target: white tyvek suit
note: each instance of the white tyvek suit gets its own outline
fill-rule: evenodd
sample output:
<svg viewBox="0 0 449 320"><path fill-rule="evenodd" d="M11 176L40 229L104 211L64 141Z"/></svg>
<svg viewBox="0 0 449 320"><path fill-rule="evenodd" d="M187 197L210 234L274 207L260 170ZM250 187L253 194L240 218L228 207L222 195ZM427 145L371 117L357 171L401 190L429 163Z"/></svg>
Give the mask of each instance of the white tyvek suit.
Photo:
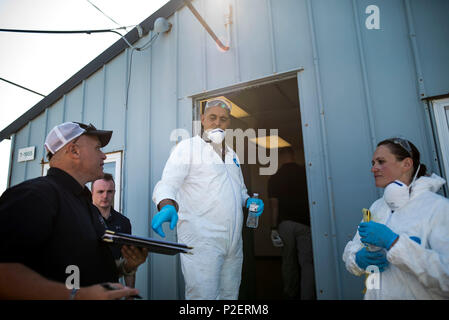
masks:
<svg viewBox="0 0 449 320"><path fill-rule="evenodd" d="M177 231L178 241L194 247L192 251L193 255L181 254L181 264L186 286L185 293L187 299L237 299L240 285L243 256L242 243L243 208L248 197L237 155L228 146L224 163L209 143L205 142L200 136L195 137L181 141L173 150L167 162L162 175L162 179L156 185L153 194L153 200L156 205L163 199L173 199L179 204Z"/></svg>
<svg viewBox="0 0 449 320"><path fill-rule="evenodd" d="M370 209L373 221L385 224L394 232L399 234L399 239L396 243L387 253L387 258L389 265L380 275L380 289L368 289L364 298L369 299L449 299L449 200L435 193L446 181L434 174L430 177L421 177L415 181L409 202L401 208L392 213L382 197L373 203ZM355 254L363 247L358 231L353 240L348 242L343 253L343 259L348 271L358 276L362 275L364 271L358 267L355 261ZM409 238L412 236L421 238L421 245Z"/></svg>

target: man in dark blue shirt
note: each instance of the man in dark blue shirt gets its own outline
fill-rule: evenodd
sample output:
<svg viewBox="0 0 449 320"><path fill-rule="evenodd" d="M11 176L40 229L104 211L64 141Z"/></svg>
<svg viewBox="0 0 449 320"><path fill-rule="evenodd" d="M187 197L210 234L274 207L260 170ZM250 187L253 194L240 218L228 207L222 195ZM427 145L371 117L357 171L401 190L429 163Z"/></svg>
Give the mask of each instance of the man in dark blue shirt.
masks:
<svg viewBox="0 0 449 320"><path fill-rule="evenodd" d="M92 182L92 202L99 210L109 230L122 233L131 234L131 224L128 218L113 209L113 204L115 193L115 183L112 175L108 173L105 173L103 178ZM110 245L115 260L119 270L123 274L126 286L133 288L135 287L135 274L137 267L145 261L148 253L148 249L143 249L139 250L138 248L116 245Z"/></svg>
<svg viewBox="0 0 449 320"><path fill-rule="evenodd" d="M0 291L0 299L117 299L136 294L138 290L124 287L118 283L118 273L111 251L106 244L99 240L104 233L105 226L97 208L91 202L91 195L85 184L103 176L103 163L107 156L100 150L110 141L112 131L97 130L94 126L71 122L67 122L59 125L52 129L46 139L45 144L51 164L47 176L28 180L5 191L0 200ZM107 291L101 283L110 283L119 290Z"/></svg>

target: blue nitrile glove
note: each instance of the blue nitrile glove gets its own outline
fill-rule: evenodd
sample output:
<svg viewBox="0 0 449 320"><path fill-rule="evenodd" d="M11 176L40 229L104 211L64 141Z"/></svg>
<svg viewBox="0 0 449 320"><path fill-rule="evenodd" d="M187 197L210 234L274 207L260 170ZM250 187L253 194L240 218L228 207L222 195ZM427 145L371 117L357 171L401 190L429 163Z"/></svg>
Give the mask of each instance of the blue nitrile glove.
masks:
<svg viewBox="0 0 449 320"><path fill-rule="evenodd" d="M369 222L364 222L360 223L358 230L362 243L369 244L387 249L389 250L394 241L400 236L395 233L389 228L385 225L371 221Z"/></svg>
<svg viewBox="0 0 449 320"><path fill-rule="evenodd" d="M165 237L165 233L163 232L162 225L165 222L170 222L170 228L172 231L175 227L177 223L178 219L178 215L176 210L174 206L170 205L166 205L153 217L151 225L152 225L152 229L162 237Z"/></svg>
<svg viewBox="0 0 449 320"><path fill-rule="evenodd" d="M373 252L369 251L364 247L356 253L355 260L357 264L361 269L365 270L368 266L373 265L377 266L378 267L380 272L383 272L388 265L389 264L386 257L386 252L383 250L375 251Z"/></svg>
<svg viewBox="0 0 449 320"><path fill-rule="evenodd" d="M260 216L262 213L264 208L264 204L262 200L258 198L248 198L246 205L247 208L249 208L251 203L254 203L258 205L258 211L256 212L256 216Z"/></svg>

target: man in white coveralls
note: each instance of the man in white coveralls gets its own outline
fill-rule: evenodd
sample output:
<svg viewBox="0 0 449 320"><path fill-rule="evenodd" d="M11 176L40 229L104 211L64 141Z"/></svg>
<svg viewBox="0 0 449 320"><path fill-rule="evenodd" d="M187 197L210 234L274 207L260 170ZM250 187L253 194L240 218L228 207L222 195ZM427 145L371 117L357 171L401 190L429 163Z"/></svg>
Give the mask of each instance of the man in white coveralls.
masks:
<svg viewBox="0 0 449 320"><path fill-rule="evenodd" d="M182 254L181 259L182 270L185 280L185 299L237 299L241 280L242 263L243 259L242 244L243 206L249 207L252 202L259 206L257 216L263 212L263 204L262 200L249 197L244 183L239 161L235 152L224 143L225 131L230 125L231 106L225 100L215 99L207 102L200 120L204 130L203 137L197 136L181 141L173 150L167 162L162 175L153 192L153 200L160 212L153 217L152 224L153 230L163 237L165 237L162 227L163 222L170 222L171 230L177 225L178 241L193 247L192 255Z"/></svg>

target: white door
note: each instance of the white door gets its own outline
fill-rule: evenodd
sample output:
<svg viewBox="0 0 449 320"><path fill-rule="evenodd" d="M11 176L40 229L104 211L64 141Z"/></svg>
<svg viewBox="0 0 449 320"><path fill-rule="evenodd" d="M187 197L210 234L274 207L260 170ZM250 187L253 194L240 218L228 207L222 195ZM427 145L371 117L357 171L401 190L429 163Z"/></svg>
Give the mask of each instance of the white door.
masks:
<svg viewBox="0 0 449 320"><path fill-rule="evenodd" d="M434 111L437 133L438 137L437 138L440 147L442 158L442 164L444 172L444 177L448 182L449 176L449 98L444 99L436 100L435 99L432 103Z"/></svg>

